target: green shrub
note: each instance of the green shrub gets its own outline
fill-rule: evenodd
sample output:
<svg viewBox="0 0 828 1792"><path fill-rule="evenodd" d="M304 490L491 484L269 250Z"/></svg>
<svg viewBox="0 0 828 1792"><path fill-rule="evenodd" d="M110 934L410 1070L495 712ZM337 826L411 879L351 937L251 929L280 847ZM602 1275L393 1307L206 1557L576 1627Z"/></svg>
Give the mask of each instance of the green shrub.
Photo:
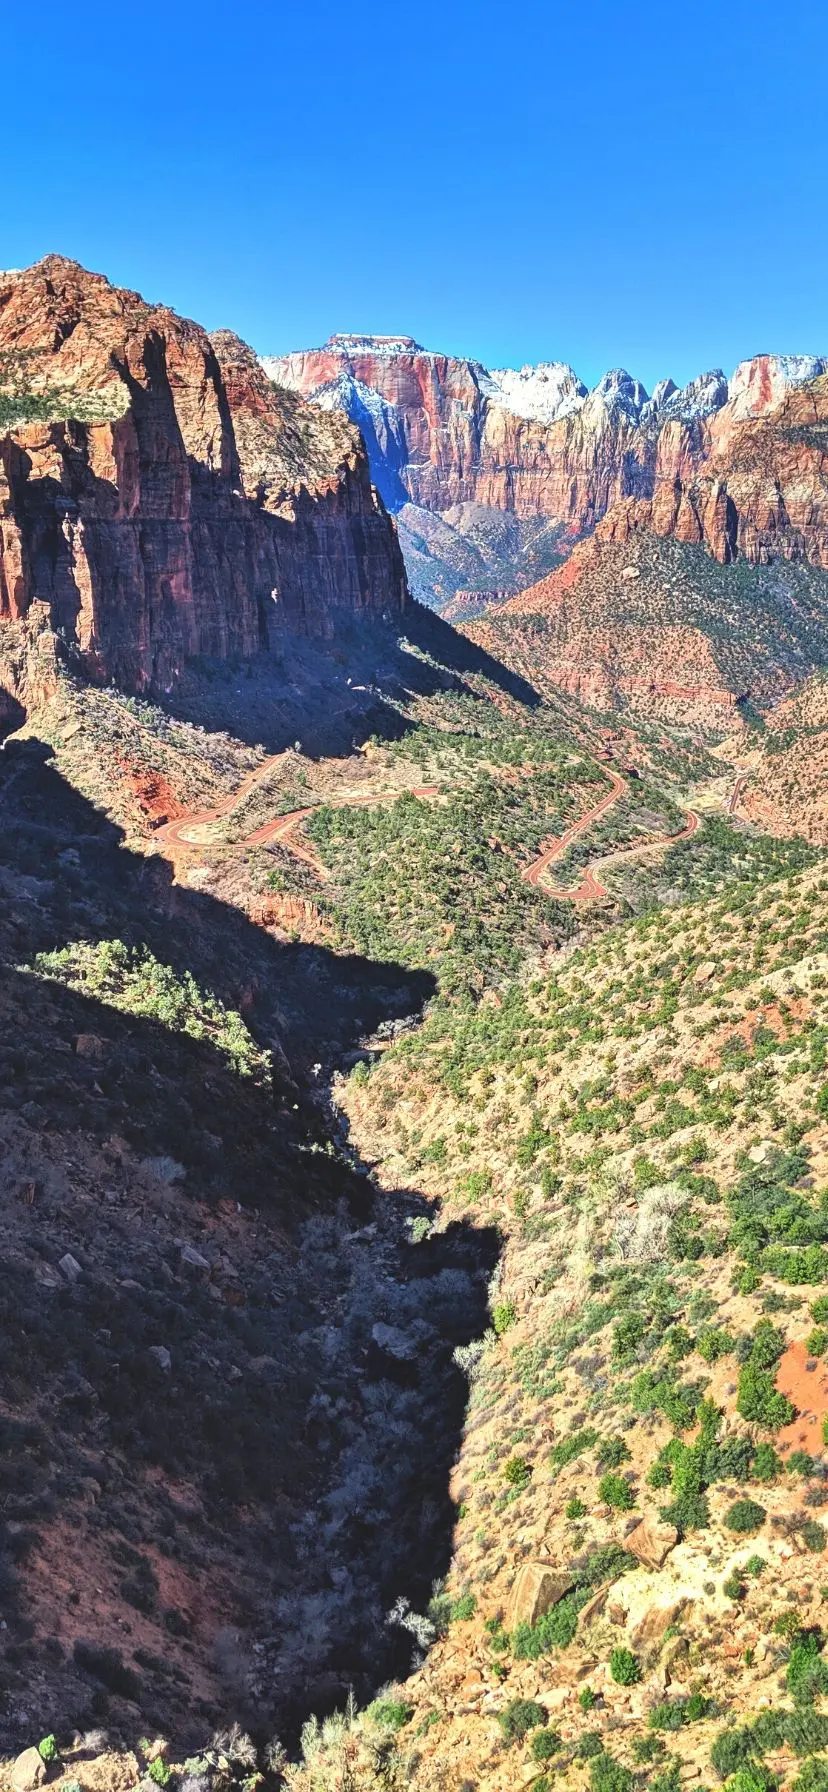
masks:
<svg viewBox="0 0 828 1792"><path fill-rule="evenodd" d="M795 1636L802 1629L801 1618L796 1610L790 1609L778 1615L774 1620L773 1625L774 1634L789 1638Z"/></svg>
<svg viewBox="0 0 828 1792"><path fill-rule="evenodd" d="M707 1326L699 1334L697 1340L696 1347L703 1360L710 1365L714 1364L722 1357L732 1352L735 1347L735 1340L723 1327Z"/></svg>
<svg viewBox="0 0 828 1792"><path fill-rule="evenodd" d="M668 1765L659 1773L655 1775L650 1783L650 1792L680 1792L680 1762L677 1758L673 1758Z"/></svg>
<svg viewBox="0 0 828 1792"><path fill-rule="evenodd" d="M637 1656L626 1647L618 1646L612 1650L610 1658L610 1673L613 1680L620 1685L631 1685L637 1683L641 1677L640 1663Z"/></svg>
<svg viewBox="0 0 828 1792"><path fill-rule="evenodd" d="M753 1577L757 1577L762 1574L767 1565L766 1560L757 1554L750 1556L744 1565L744 1572Z"/></svg>
<svg viewBox="0 0 828 1792"><path fill-rule="evenodd" d="M776 1390L774 1375L748 1362L741 1371L738 1379L737 1410L742 1417L773 1431L779 1431L792 1421L795 1416L794 1407L788 1398Z"/></svg>
<svg viewBox="0 0 828 1792"><path fill-rule="evenodd" d="M450 1614L450 1621L468 1621L474 1614L477 1607L477 1599L473 1593L467 1593L459 1596L452 1602Z"/></svg>
<svg viewBox="0 0 828 1792"><path fill-rule="evenodd" d="M604 1743L600 1732L594 1731L585 1731L579 1739L574 1750L574 1757L578 1760L591 1760L596 1759L604 1754Z"/></svg>
<svg viewBox="0 0 828 1792"><path fill-rule="evenodd" d="M522 1490L528 1486L532 1473L531 1465L526 1459L518 1456L512 1456L505 1464L503 1470L504 1477L508 1484L515 1489Z"/></svg>
<svg viewBox="0 0 828 1792"><path fill-rule="evenodd" d="M824 1750L828 1745L828 1718L811 1707L800 1706L796 1711L785 1714L785 1731L783 1739L796 1754L800 1757Z"/></svg>
<svg viewBox="0 0 828 1792"><path fill-rule="evenodd" d="M503 1336L508 1329L515 1323L517 1316L517 1310L513 1301L506 1301L495 1305L492 1311L492 1322L493 1328L498 1337Z"/></svg>
<svg viewBox="0 0 828 1792"><path fill-rule="evenodd" d="M564 1467L594 1445L598 1440L598 1433L592 1429L585 1427L574 1431L554 1445L550 1451L549 1460L552 1467L558 1469Z"/></svg>
<svg viewBox="0 0 828 1792"><path fill-rule="evenodd" d="M799 1532L811 1553L820 1553L824 1550L826 1542L826 1532L824 1527L815 1520L809 1519L802 1524Z"/></svg>
<svg viewBox="0 0 828 1792"><path fill-rule="evenodd" d="M725 1780L745 1765L752 1757L752 1744L749 1729L729 1727L718 1734L711 1748L710 1755L711 1763L720 1780Z"/></svg>
<svg viewBox="0 0 828 1792"><path fill-rule="evenodd" d="M56 1762L59 1758L59 1751L54 1733L49 1734L38 1743L37 1750L44 1762L48 1764Z"/></svg>
<svg viewBox="0 0 828 1792"><path fill-rule="evenodd" d="M403 1702L391 1699L377 1699L367 1707L366 1716L375 1723L396 1733L408 1723L413 1715L413 1707Z"/></svg>
<svg viewBox="0 0 828 1792"><path fill-rule="evenodd" d="M812 1319L817 1323L828 1323L828 1296L820 1296L811 1304L810 1311Z"/></svg>
<svg viewBox="0 0 828 1792"><path fill-rule="evenodd" d="M541 1762L551 1759L561 1748L562 1740L559 1734L551 1728L540 1728L533 1734L530 1744L530 1752L534 1761Z"/></svg>
<svg viewBox="0 0 828 1792"><path fill-rule="evenodd" d="M562 1599L533 1626L525 1622L518 1625L512 1635L512 1650L516 1660L536 1659L556 1647L566 1648L576 1635L578 1614L588 1595L574 1591Z"/></svg>
<svg viewBox="0 0 828 1792"><path fill-rule="evenodd" d="M149 1765L147 1769L147 1777L156 1785L160 1787L168 1786L172 1778L172 1771L170 1767L159 1755Z"/></svg>
<svg viewBox="0 0 828 1792"><path fill-rule="evenodd" d="M791 1644L786 1675L786 1683L789 1691L797 1704L811 1704L816 1696L828 1690L828 1665L823 1660L821 1655L823 1640L820 1631L810 1630L800 1634Z"/></svg>
<svg viewBox="0 0 828 1792"><path fill-rule="evenodd" d="M647 1321L640 1314L633 1312L624 1316L613 1328L612 1343L613 1360L626 1365L635 1360L638 1345L642 1342L647 1330Z"/></svg>
<svg viewBox="0 0 828 1792"><path fill-rule="evenodd" d="M757 1502L747 1499L735 1501L725 1516L725 1525L737 1535L747 1535L759 1531L767 1516L766 1509Z"/></svg>
<svg viewBox="0 0 828 1792"><path fill-rule="evenodd" d="M615 1473L608 1472L601 1476L598 1486L599 1495L604 1502L615 1510L626 1511L631 1510L635 1503L633 1492L625 1478Z"/></svg>
<svg viewBox="0 0 828 1792"><path fill-rule="evenodd" d="M727 1598L736 1601L742 1600L746 1592L746 1588L737 1571L733 1570L722 1584L722 1591Z"/></svg>
<svg viewBox="0 0 828 1792"><path fill-rule="evenodd" d="M828 1344L828 1330L824 1327L815 1327L809 1334L806 1340L806 1348L810 1356L816 1357L824 1355Z"/></svg>
<svg viewBox="0 0 828 1792"><path fill-rule="evenodd" d="M783 1469L783 1463L773 1446L767 1442L761 1442L756 1445L752 1468L752 1478L762 1483L771 1483Z"/></svg>
<svg viewBox="0 0 828 1792"><path fill-rule="evenodd" d="M583 1501L577 1496L573 1496L567 1503L565 1507L565 1515L567 1519L574 1520L581 1518L586 1514L587 1508Z"/></svg>
<svg viewBox="0 0 828 1792"><path fill-rule="evenodd" d="M497 1716L503 1738L508 1743L523 1739L530 1731L546 1724L547 1713L543 1706L531 1699L514 1699Z"/></svg>
<svg viewBox="0 0 828 1792"><path fill-rule="evenodd" d="M581 1709L586 1712L592 1709L596 1703L597 1696L591 1687L585 1685L578 1694L578 1703Z"/></svg>
<svg viewBox="0 0 828 1792"><path fill-rule="evenodd" d="M828 1761L811 1757L805 1760L798 1776L793 1783L792 1792L828 1792Z"/></svg>
<svg viewBox="0 0 828 1792"><path fill-rule="evenodd" d="M664 1743L659 1735L650 1735L643 1737L636 1738L633 1743L633 1751L637 1764L649 1764L663 1757L666 1751Z"/></svg>
<svg viewBox="0 0 828 1792"><path fill-rule="evenodd" d="M653 1707L648 1714L648 1726L653 1730L658 1731L673 1732L681 1729L684 1721L684 1701L680 1700L662 1702Z"/></svg>
<svg viewBox="0 0 828 1792"><path fill-rule="evenodd" d="M632 1792L633 1784L633 1773L607 1753L603 1752L590 1761L590 1776L592 1792Z"/></svg>
<svg viewBox="0 0 828 1792"><path fill-rule="evenodd" d="M758 1761L751 1760L735 1772L728 1782L728 1792L776 1792L778 1781L768 1768Z"/></svg>
<svg viewBox="0 0 828 1792"><path fill-rule="evenodd" d="M798 1473L806 1477L811 1476L815 1467L814 1458L806 1451L799 1449L792 1451L785 1464L789 1473Z"/></svg>
<svg viewBox="0 0 828 1792"><path fill-rule="evenodd" d="M660 1732L676 1732L686 1724L698 1721L708 1716L712 1708L713 1700L697 1692L685 1698L663 1701L652 1708L648 1715L648 1725L650 1729Z"/></svg>
<svg viewBox="0 0 828 1792"><path fill-rule="evenodd" d="M672 1477L672 1472L668 1463L657 1458L652 1464L645 1477L647 1485L654 1489L660 1489L670 1485Z"/></svg>
<svg viewBox="0 0 828 1792"><path fill-rule="evenodd" d="M609 1470L617 1468L623 1463L631 1459L631 1453L625 1439L619 1435L615 1435L602 1440L598 1450L596 1459L600 1469Z"/></svg>

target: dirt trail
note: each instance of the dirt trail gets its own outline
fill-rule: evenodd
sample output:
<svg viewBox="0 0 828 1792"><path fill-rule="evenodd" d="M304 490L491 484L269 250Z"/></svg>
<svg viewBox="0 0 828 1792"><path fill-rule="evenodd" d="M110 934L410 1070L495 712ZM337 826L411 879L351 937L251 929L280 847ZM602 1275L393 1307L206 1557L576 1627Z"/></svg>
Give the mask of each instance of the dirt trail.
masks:
<svg viewBox="0 0 828 1792"><path fill-rule="evenodd" d="M665 835L607 854L594 865L587 867L574 889L548 883L542 885L545 892L557 898L581 904L605 898L609 893L598 876L598 869L627 858L662 851L695 833L701 819L695 811L688 810L686 823L680 833ZM536 886L551 865L561 858L571 843L610 809L629 788L627 781L611 769L612 789L595 807L573 824L557 839L551 842L523 874L527 881Z"/></svg>

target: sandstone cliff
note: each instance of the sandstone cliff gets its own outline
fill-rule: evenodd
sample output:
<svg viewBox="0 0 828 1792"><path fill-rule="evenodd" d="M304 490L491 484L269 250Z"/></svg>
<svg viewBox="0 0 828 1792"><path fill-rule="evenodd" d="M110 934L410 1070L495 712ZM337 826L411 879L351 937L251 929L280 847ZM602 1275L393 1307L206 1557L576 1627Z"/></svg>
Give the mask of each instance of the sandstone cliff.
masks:
<svg viewBox="0 0 828 1792"><path fill-rule="evenodd" d="M77 651L87 674L137 687L171 687L188 655L248 656L264 648L282 621L319 635L330 632L334 611L399 613L406 602L405 574L394 529L372 485L364 444L353 424L272 386L250 349L226 332L212 339L199 326L56 255L0 280L0 509L0 618L21 620L36 598L49 603L53 625Z"/></svg>
<svg viewBox="0 0 828 1792"><path fill-rule="evenodd" d="M627 506L613 524L618 536L639 525L705 547L724 563L741 554L756 563L777 555L828 565L828 380L825 361L813 356L760 356L740 364L730 382L716 369L678 390L670 380L660 381L652 396L623 369L607 373L590 394L564 363L490 373L478 363L425 352L410 338L333 337L324 349L264 361L273 378L325 408L340 406L361 424L386 501L396 509L409 501L436 511L471 502L528 518L542 516L580 535L621 502Z"/></svg>

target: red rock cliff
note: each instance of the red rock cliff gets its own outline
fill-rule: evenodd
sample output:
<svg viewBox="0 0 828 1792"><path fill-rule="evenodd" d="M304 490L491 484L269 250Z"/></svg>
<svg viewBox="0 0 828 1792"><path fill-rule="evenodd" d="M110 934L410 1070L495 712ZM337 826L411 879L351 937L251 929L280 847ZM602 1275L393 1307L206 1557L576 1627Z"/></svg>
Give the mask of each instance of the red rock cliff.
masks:
<svg viewBox="0 0 828 1792"><path fill-rule="evenodd" d="M335 611L399 613L406 602L405 574L394 528L372 486L364 445L355 425L272 386L250 349L228 333L209 337L200 327L55 255L21 273L0 276L0 426L8 432L0 442L0 618L22 619L36 598L48 602L54 626L77 646L89 675L113 678L133 688L170 687L188 655L250 655L265 647L281 621L313 633L328 633Z"/></svg>
<svg viewBox="0 0 828 1792"><path fill-rule="evenodd" d="M580 534L621 504L615 531L644 523L656 532L703 545L723 562L740 553L756 562L777 554L828 566L828 375L816 357L759 356L740 365L729 385L720 372L704 375L681 392L665 380L651 398L621 369L608 374L589 395L563 364L491 374L476 363L425 352L409 339L333 338L324 349L267 360L272 377L324 406L339 404L374 427L374 454L389 461L401 497L436 511L470 500L528 517L545 515Z"/></svg>

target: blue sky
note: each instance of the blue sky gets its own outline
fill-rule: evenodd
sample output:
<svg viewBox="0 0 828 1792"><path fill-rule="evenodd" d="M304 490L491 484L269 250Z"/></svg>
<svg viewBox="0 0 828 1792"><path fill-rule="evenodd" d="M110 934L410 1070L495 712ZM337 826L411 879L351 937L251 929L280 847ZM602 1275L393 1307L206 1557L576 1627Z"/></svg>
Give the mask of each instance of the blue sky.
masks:
<svg viewBox="0 0 828 1792"><path fill-rule="evenodd" d="M214 0L146 0L140 10L89 0L76 9L43 0L7 10L2 24L5 162L0 205L0 265L21 266L55 248L214 327L231 326L264 352L317 344L336 328L409 332L430 347L474 355L492 366L564 358L590 383L609 365L624 365L648 385L667 373L677 380L763 350L828 352L828 10L822 3L731 0L709 10L657 0L580 6L548 0L423 0L411 10L367 0L350 9L325 3L216 5Z"/></svg>

